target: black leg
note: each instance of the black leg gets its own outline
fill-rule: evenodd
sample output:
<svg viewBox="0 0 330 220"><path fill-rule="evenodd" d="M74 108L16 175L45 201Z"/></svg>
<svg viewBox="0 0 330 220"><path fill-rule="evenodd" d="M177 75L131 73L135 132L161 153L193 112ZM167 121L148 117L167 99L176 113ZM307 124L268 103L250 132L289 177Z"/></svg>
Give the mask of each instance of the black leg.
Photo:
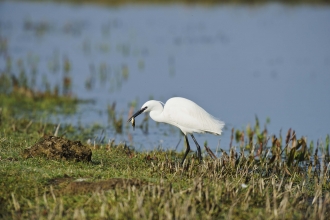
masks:
<svg viewBox="0 0 330 220"><path fill-rule="evenodd" d="M182 161L181 164L183 164L185 160L186 157L190 151L190 147L187 136L185 135L186 144L187 144L186 150Z"/></svg>
<svg viewBox="0 0 330 220"><path fill-rule="evenodd" d="M196 145L198 154L198 156L200 163L202 161L201 150L201 149L194 136L193 135L192 133L191 136Z"/></svg>

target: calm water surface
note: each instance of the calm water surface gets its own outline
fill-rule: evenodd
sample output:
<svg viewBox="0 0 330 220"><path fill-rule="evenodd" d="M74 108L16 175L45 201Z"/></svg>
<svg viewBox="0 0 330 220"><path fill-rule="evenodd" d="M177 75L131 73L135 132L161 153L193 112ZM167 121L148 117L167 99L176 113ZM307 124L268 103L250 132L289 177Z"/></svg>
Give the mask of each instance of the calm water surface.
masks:
<svg viewBox="0 0 330 220"><path fill-rule="evenodd" d="M248 124L254 125L256 114L262 125L270 118L268 133L278 135L281 129L284 135L289 128L293 128L299 137L303 135L314 141L325 138L330 132L330 7L312 6L286 6L274 4L259 6L230 6L196 7L175 5L163 6L140 6L104 7L89 5L75 5L44 3L24 3L0 2L0 37L7 41L7 49L0 54L0 70L5 69L8 56L13 61L11 72L18 74L22 68L35 77L34 87L38 90L45 90L45 81L53 85L62 85L63 76L72 77L72 93L80 98L95 99L95 105L82 105L77 115L59 119L64 123L80 123L87 126L97 123L108 128L105 133L107 139L114 139L118 141L129 141L129 133L133 138L133 144L139 149L153 149L159 146L173 150L181 137L179 130L166 125L159 125L150 121L148 135L144 135L141 130L126 126L122 135L116 134L108 121L107 106L116 103L116 109L126 120L128 116L129 104L134 101L138 103L135 110L151 97L164 102L170 97L179 96L189 98L202 106L213 115L226 122L226 128L221 138L210 135L196 135L201 145L206 139L211 148L215 149L220 139L221 147L228 150L230 139L231 128L245 129ZM141 122L144 117L139 117L136 124ZM66 62L70 67L65 70ZM184 145L181 141L179 149Z"/></svg>

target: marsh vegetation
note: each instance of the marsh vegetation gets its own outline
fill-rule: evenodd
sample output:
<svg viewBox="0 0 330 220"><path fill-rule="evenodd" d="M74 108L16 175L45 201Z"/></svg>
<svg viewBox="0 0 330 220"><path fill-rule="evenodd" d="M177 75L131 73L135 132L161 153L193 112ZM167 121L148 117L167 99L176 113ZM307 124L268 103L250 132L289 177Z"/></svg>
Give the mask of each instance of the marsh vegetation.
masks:
<svg viewBox="0 0 330 220"><path fill-rule="evenodd" d="M95 28L93 21L83 20L91 12L79 11L83 18L70 18L56 16L56 20L31 17L4 17L0 22L0 219L253 219L329 219L330 213L330 140L327 129L319 129L316 140L298 132L311 121L301 121L291 111L303 115L305 108L312 106L316 123L328 125L327 117L327 75L322 73L328 71L327 45L320 37L323 50L317 50L321 64L308 57L301 57L298 50L297 60L275 55L265 62L270 66L271 76L278 80L288 64L312 71L318 70L316 79L308 80L308 85L303 87L304 77L294 73L285 75L285 82L281 85L277 80L273 85L266 76L266 83L261 83L258 70L251 76L243 77L244 86L263 88L253 95L246 90L245 102L233 95L239 81L229 62L223 61L224 66L228 65L234 80L225 82L218 94L227 94L231 104L227 111L231 111L240 124L236 126L229 124L221 145L205 140L203 152L203 160L200 164L195 151L190 152L185 163L181 165L184 149L178 148L181 133L170 128L152 124L147 116L136 122L135 134L126 120L139 106L138 91L148 98L163 96L143 91L148 82L159 80L152 90L163 90L171 83L174 93L183 87L175 82L200 76L181 67L185 65L198 67L200 60L212 60L214 53L209 56L207 51L227 51L230 57L239 57L226 50L236 43L229 26L209 33L207 21L203 20L176 26L182 13L174 14L168 28L159 30L168 34L166 39L143 34L148 32L144 25L130 26L132 19L125 20L128 14L138 17L147 14L146 26L161 27L157 21L149 18L150 8L141 11L130 9L102 11L98 8L92 11L103 19L94 23L101 24ZM268 102L267 90L272 90L270 102L275 103L267 112L279 111L278 105L285 105L285 115L276 119L275 123L286 123L285 129L270 130L271 124L267 118L264 124L248 110L262 109ZM295 98L285 93L289 103L283 103L274 93L275 86L287 85L291 88L303 88ZM221 87L215 78L205 74L205 78L210 79L208 88L201 88L198 93L213 91ZM151 143L138 136L161 139L165 137L167 142L175 142L173 149L172 144ZM31 5L23 3L0 3L8 7L17 7L18 13ZM315 105L300 105L298 97L304 97L308 100L323 100ZM181 12L182 8L169 8L158 13L168 19L168 10ZM252 116L252 123L244 123L239 116L243 114ZM195 60L190 60L187 51L192 57L202 53L203 59L197 56ZM310 95L316 93L318 97L303 95L306 89ZM211 108L220 109L217 100ZM226 7L221 14L235 9ZM205 9L196 12L201 18ZM85 35L96 29L93 36ZM323 22L315 18L321 28ZM72 52L62 48L76 48ZM280 95L282 87L275 87ZM166 68L160 68L164 59ZM275 22L270 19L263 24ZM222 79L231 78L222 74ZM311 57L316 55L310 50ZM56 6L54 11L62 9Z"/></svg>
<svg viewBox="0 0 330 220"><path fill-rule="evenodd" d="M0 171L1 180L0 195L0 217L6 219L47 219L98 219L102 218L163 219L206 219L230 218L248 219L257 217L262 219L295 218L327 219L330 215L329 136L322 142L307 142L306 137L299 137L292 128L277 137L268 135L266 126L262 128L257 117L254 126L248 126L243 130L232 130L229 150L218 148L215 153L216 157L209 156L205 149L203 163L199 163L197 156L194 152L190 153L185 163L181 165L182 152L167 150L154 150L139 152L125 143L118 143L114 140L105 143L100 136L93 142L86 142L86 134L93 133L93 128L74 127L63 124L60 129L58 125L35 119L41 110L60 108L61 99L65 98L69 105L77 105L76 100L61 96L54 97L55 101L48 104L47 108L42 105L34 105L35 110L26 115L29 105L22 105L19 109L12 111L14 104L6 104L14 102L17 106L23 100L28 103L35 103L35 99L21 95L21 99L14 99L16 91L12 88L12 92L1 98L0 121L1 128L0 153L1 166ZM82 143L90 151L85 162L81 162ZM39 95L40 102L49 99ZM64 109L57 114L69 114ZM68 138L72 139L79 142L71 142ZM56 134L62 137L48 136ZM70 145L75 151L69 151ZM111 114L116 114L114 107Z"/></svg>

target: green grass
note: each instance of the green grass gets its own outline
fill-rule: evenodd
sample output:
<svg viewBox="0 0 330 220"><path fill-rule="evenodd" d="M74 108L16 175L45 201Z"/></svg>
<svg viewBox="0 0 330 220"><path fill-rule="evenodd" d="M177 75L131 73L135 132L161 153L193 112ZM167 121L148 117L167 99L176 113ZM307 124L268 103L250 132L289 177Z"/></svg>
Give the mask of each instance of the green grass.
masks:
<svg viewBox="0 0 330 220"><path fill-rule="evenodd" d="M93 144L91 162L78 162L66 160L53 160L42 157L24 158L23 151L32 146L46 135L54 135L57 125L48 122L42 112L48 112L47 116L55 114L74 114L79 101L71 97L50 95L46 93L31 96L28 89L17 95L18 90L10 92L0 93L0 219L250 219L254 218L265 219L326 219L330 217L329 144L329 136L326 137L324 144L308 144L304 137L297 139L294 131L290 129L284 137L269 137L267 129L261 130L258 118L254 127L248 126L246 130L232 130L231 147L229 151L223 151L217 159L212 159L204 152L203 162L199 164L194 152L189 155L183 166L180 162L184 152L162 151L137 152L123 143ZM86 144L86 136L92 136L100 128L96 125L88 128L62 124L61 128L66 138ZM115 108L111 114L116 115ZM67 111L68 106L71 110Z"/></svg>
<svg viewBox="0 0 330 220"><path fill-rule="evenodd" d="M60 160L58 161L40 157L26 159L22 157L22 151L37 142L44 133L39 133L39 124L32 124L26 132L22 132L26 119L16 119L10 116L1 115L0 148L0 219L98 219L102 218L161 219L225 219L230 218L245 219L258 218L265 219L288 218L301 218L324 219L330 215L329 170L317 169L317 164L308 160L298 163L295 158L289 167L285 156L271 161L271 155L261 160L248 155L256 155L258 151L245 152L245 156L235 156L236 152L232 150L227 154L225 153L216 160L211 160L208 156L204 157L203 164L199 164L194 154L190 155L184 166L180 166L180 160L184 154L170 151L135 152L123 144L109 146L105 144L92 147L92 162L86 163ZM45 133L52 133L52 125L45 125ZM290 140L287 148L293 148ZM310 170L306 169L301 165L310 166ZM13 130L13 122L18 129Z"/></svg>

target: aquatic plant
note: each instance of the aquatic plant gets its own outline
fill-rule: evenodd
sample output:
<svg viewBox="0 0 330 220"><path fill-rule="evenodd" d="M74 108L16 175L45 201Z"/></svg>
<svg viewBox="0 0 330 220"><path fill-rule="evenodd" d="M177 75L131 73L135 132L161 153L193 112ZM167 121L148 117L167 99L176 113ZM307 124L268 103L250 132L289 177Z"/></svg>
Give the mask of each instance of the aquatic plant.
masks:
<svg viewBox="0 0 330 220"><path fill-rule="evenodd" d="M121 134L123 130L123 118L121 114L118 118L118 116L116 110L116 103L114 102L113 101L112 105L108 105L108 122L112 122L112 124L116 132Z"/></svg>

